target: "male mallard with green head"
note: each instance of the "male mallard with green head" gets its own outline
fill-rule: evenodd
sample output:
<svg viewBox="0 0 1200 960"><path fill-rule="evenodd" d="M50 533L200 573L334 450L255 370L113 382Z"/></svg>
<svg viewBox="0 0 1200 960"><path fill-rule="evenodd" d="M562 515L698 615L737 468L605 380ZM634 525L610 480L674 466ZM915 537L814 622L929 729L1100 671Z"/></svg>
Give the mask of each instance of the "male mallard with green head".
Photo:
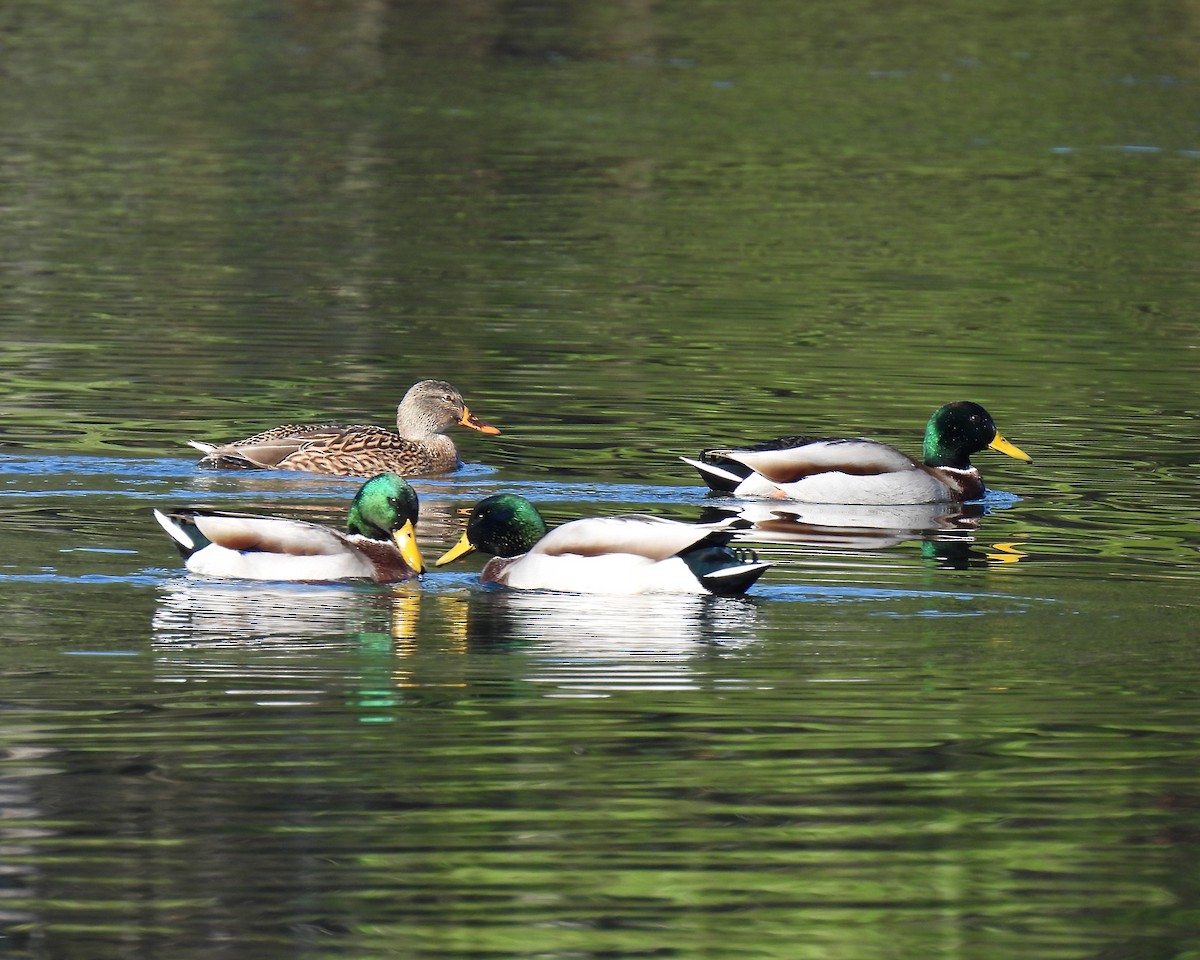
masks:
<svg viewBox="0 0 1200 960"><path fill-rule="evenodd" d="M658 517L635 515L589 518L567 522L547 532L546 524L532 503L516 494L500 494L483 499L474 507L460 541L435 562L439 567L475 549L492 555L481 573L481 580L519 589L542 589L586 593L633 594L657 592L732 595L744 593L771 564L759 561L750 551L736 551L727 545L734 535L733 522L691 524Z"/></svg>
<svg viewBox="0 0 1200 960"><path fill-rule="evenodd" d="M381 474L362 484L348 511L346 534L321 524L285 518L245 514L199 508L153 511L155 518L175 543L189 571L207 576L262 580L319 581L364 578L381 583L409 580L424 572L424 564L414 536L419 507L416 493L404 479L394 474Z"/></svg>
<svg viewBox="0 0 1200 960"><path fill-rule="evenodd" d="M908 504L978 500L987 492L982 477L970 460L972 454L988 448L1029 463L1033 459L1001 436L988 412L975 402L963 401L945 405L933 413L926 427L922 462L917 462L888 444L859 438L784 437L747 448L703 450L699 459L680 458L696 468L711 489L741 497L767 497L815 503L867 504Z"/></svg>

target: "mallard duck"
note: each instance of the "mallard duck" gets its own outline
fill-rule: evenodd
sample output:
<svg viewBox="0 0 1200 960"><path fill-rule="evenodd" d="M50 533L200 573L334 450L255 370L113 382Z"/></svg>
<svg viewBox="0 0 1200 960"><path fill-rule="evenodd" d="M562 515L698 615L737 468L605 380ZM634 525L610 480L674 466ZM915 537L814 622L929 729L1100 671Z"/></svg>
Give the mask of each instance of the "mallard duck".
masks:
<svg viewBox="0 0 1200 960"><path fill-rule="evenodd" d="M466 405L460 392L446 381L426 380L413 384L397 407L396 433L372 425L284 424L242 440L222 445L191 440L187 443L205 453L200 463L208 466L298 470L336 476L366 477L385 471L408 476L450 471L461 465L454 442L443 432L454 423L494 436L501 431L476 417Z"/></svg>
<svg viewBox="0 0 1200 960"><path fill-rule="evenodd" d="M199 508L153 511L155 518L174 541L189 571L207 576L264 580L315 581L367 578L382 583L410 580L425 571L413 530L418 516L418 498L409 484L394 473L375 476L362 485L349 508L346 534L324 525L293 519L236 513Z"/></svg>
<svg viewBox="0 0 1200 960"><path fill-rule="evenodd" d="M1033 459L1001 436L987 410L974 402L962 401L944 405L931 415L925 433L921 464L887 444L860 438L785 437L741 449L712 449L701 452L700 459L680 458L697 469L711 489L744 497L768 497L818 503L865 504L908 504L978 500L986 493L982 477L970 461L970 455L988 448L1029 463Z"/></svg>
<svg viewBox="0 0 1200 960"><path fill-rule="evenodd" d="M731 595L744 593L769 566L747 551L735 551L727 545L734 535L733 522L693 524L639 514L574 520L549 531L533 503L515 494L499 494L480 501L473 509L461 539L435 562L439 567L475 549L493 555L484 568L480 579L518 589L543 589L587 593L637 594L658 592Z"/></svg>

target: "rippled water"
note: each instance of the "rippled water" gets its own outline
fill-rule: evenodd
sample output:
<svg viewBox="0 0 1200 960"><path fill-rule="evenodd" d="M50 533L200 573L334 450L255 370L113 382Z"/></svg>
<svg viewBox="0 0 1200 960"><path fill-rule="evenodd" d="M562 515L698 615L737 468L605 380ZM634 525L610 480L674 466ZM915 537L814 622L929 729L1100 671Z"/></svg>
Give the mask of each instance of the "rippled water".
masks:
<svg viewBox="0 0 1200 960"><path fill-rule="evenodd" d="M800 954L992 955L1027 950L1072 957L1103 943L1123 943L1134 957L1186 939L1195 832L1194 573L1185 545L1122 548L1120 530L1097 537L1098 512L998 494L966 528L852 536L849 527L818 527L810 538L757 544L777 565L749 598L607 597L480 591L467 570L394 587L217 582L186 576L146 514L151 503L193 498L242 504L280 500L332 521L353 484L303 476L200 473L189 461L51 457L0 460L10 551L0 580L9 613L4 712L5 914L16 955L56 955L77 938L143 954L270 956L295 949L428 956L555 955L639 955L662 946L689 955ZM450 479L419 480L426 550L451 541L455 517L483 492L515 485L564 517L627 507L690 517L719 504L692 486L510 482L477 465Z"/></svg>
<svg viewBox="0 0 1200 960"><path fill-rule="evenodd" d="M102 16L85 3L12 1L0 9L7 117L0 166L0 611L0 956L19 958L381 957L1182 958L1195 956L1200 733L1195 711L1199 448L1196 409L1196 30L1188 9L1168 3L1068 11L816 4L770 12L750 6L289 4L204 2L169 8L134 0ZM510 489L536 500L551 522L633 510L692 520L748 505L706 494L679 455L786 433L863 433L916 453L930 410L953 398L982 401L1034 464L979 455L990 495L961 514L922 509L876 512L795 506L749 544L776 564L746 598L581 596L479 589L480 557L395 587L224 582L188 576L149 510L196 501L340 523L355 482L303 475L202 471L185 439L229 439L280 422L326 417L386 424L406 386L428 375L451 379L501 437L455 432L466 468L416 482L426 556L452 543L477 498Z"/></svg>

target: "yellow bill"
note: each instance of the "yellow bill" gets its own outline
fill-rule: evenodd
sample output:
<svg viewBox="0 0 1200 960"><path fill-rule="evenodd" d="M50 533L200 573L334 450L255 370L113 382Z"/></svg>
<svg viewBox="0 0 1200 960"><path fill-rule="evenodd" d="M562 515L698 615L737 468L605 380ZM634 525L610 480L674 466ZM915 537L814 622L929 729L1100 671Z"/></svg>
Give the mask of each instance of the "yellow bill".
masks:
<svg viewBox="0 0 1200 960"><path fill-rule="evenodd" d="M988 445L990 449L1000 452L1016 459L1031 463L1032 458L1017 447L1009 442L997 431L992 441Z"/></svg>
<svg viewBox="0 0 1200 960"><path fill-rule="evenodd" d="M456 544L435 561L435 566L441 566L447 564L460 557L474 550L474 546L469 540L465 532Z"/></svg>
<svg viewBox="0 0 1200 960"><path fill-rule="evenodd" d="M411 521L406 521L403 526L393 532L393 540L403 559L413 571L419 574L425 572L425 565L416 540L414 525Z"/></svg>

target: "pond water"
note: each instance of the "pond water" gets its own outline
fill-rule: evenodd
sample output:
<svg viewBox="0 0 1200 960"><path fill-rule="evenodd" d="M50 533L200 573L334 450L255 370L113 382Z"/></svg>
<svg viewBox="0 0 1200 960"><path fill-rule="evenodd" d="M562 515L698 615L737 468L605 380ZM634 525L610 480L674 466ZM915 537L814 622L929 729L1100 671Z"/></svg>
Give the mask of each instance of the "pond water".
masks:
<svg viewBox="0 0 1200 960"><path fill-rule="evenodd" d="M366 957L1194 958L1200 955L1200 720L1197 716L1198 240L1200 24L1187 4L977 5L582 3L122 3L105 12L81 0L11 0L0 11L0 76L5 84L0 245L0 955L18 959ZM404 389L425 376L452 380L501 437L455 431L466 468L416 482L427 558L454 540L472 503L501 489L525 493L552 521L634 510L694 521L724 507L677 457L787 433L870 435L917 453L928 413L950 399L982 402L1033 464L979 454L989 497L966 517L903 516L881 532L827 512L754 547L775 565L746 597L597 597L479 589L479 557L397 586L248 583L187 576L150 508L197 502L340 522L356 483L311 475L201 470L186 439L229 440L286 420L389 421Z"/></svg>

